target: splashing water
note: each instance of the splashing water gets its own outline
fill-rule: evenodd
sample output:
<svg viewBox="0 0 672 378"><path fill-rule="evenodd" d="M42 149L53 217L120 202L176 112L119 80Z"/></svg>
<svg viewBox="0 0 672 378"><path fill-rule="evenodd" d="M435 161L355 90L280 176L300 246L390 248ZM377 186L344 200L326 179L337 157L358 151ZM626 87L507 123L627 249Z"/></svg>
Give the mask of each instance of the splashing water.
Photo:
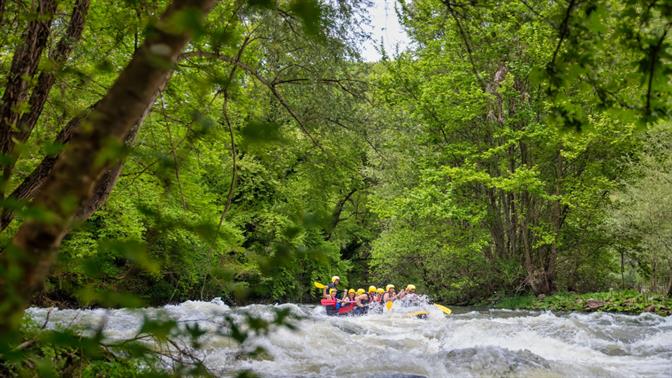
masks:
<svg viewBox="0 0 672 378"><path fill-rule="evenodd" d="M267 352L255 358L241 357L240 348L228 338L206 334L201 352L207 368L223 376L233 375L240 370L249 369L264 377L431 377L468 376L545 377L582 376L626 377L672 377L672 317L661 317L653 314L629 315L598 313L585 314L500 310L460 312L448 317L431 306L424 307L429 312L427 319L418 319L408 313L419 309L406 309L396 306L391 312L355 317L328 317L322 307L288 304L276 306L260 305L231 308L216 298L212 302L188 301L180 304L141 310L59 310L50 312L48 327L76 325L97 327L105 318L105 335L111 339L131 338L138 331L144 315L151 317L166 313L182 324L197 323L208 331L216 329L212 319L226 315L241 317L246 313L268 318L272 317L274 308L287 308L304 319L299 321L297 330L282 328L265 337L254 337L245 348L263 347ZM37 322L44 322L49 309L31 308L26 313Z"/></svg>

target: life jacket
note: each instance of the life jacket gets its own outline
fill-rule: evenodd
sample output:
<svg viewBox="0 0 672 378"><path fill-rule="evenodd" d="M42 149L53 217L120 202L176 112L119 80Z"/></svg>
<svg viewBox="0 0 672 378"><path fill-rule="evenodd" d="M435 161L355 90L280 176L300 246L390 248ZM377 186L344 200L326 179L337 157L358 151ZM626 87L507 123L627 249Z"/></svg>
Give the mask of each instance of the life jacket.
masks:
<svg viewBox="0 0 672 378"><path fill-rule="evenodd" d="M372 299L372 301L378 303L382 302L382 296L378 295L374 295Z"/></svg>
<svg viewBox="0 0 672 378"><path fill-rule="evenodd" d="M368 293L363 294L366 295L366 299L365 300L361 300L360 302L362 305L366 305L370 302L370 298Z"/></svg>

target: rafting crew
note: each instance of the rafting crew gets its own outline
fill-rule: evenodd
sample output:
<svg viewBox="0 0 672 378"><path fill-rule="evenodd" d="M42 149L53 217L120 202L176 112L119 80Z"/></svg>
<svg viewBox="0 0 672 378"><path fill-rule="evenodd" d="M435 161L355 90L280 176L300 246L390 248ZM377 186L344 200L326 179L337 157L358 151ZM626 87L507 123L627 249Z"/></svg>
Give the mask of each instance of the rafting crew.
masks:
<svg viewBox="0 0 672 378"><path fill-rule="evenodd" d="M400 301L405 305L419 305L420 298L416 293L416 285L410 284L397 293L393 284L386 285L385 289L376 287L372 285L366 290L362 288L339 291L340 277L333 276L330 283L324 286L322 304L326 307L328 315L341 315L349 313L356 315L362 315L371 312L378 313L382 313L386 306L389 309L391 305L385 306L388 302Z"/></svg>

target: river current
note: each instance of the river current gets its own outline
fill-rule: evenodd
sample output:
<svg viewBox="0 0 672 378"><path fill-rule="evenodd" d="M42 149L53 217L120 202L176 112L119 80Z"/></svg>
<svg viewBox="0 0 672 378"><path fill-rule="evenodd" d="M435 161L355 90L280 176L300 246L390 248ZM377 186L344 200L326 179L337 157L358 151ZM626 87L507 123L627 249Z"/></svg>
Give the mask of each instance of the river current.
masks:
<svg viewBox="0 0 672 378"><path fill-rule="evenodd" d="M653 314L629 315L602 313L574 313L558 314L547 312L500 310L467 311L457 309L451 317L430 306L426 307L429 313L427 319L417 319L398 307L387 313L353 317L328 317L321 306L285 304L281 305L255 305L231 308L217 299L210 302L188 301L180 304L141 310L53 310L31 307L26 313L39 323L44 322L49 312L48 328L76 325L97 327L104 322L105 335L112 340L133 337L138 330L144 316L152 317L167 314L183 325L195 323L214 333L203 335L203 347L199 352L210 370L221 376L230 376L248 368L263 377L395 377L554 377L577 376L616 377L672 377L672 317L661 317ZM296 330L282 327L263 337L256 337L246 342L246 349L262 346L267 353L255 358L241 357L240 348L232 340L214 334L216 320L226 315L242 319L246 313L271 319L276 308L287 308L303 318L295 322Z"/></svg>

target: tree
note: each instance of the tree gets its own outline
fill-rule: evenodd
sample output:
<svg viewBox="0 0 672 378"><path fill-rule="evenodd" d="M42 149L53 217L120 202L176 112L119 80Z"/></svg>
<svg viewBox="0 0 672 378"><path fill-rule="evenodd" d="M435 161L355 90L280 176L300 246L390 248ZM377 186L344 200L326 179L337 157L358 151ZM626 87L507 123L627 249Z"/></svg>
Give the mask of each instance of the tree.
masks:
<svg viewBox="0 0 672 378"><path fill-rule="evenodd" d="M607 194L615 187L622 172L618 159L629 154L637 145L628 141L634 130L633 124L594 105L594 98L580 87L563 89L562 95L548 92L548 83L536 74L554 60L555 50L547 48L556 37L555 30L542 15L554 13L554 6L531 9L523 2L510 2L491 9L473 8L469 5L417 1L404 7L403 17L420 49L386 64L388 70L377 77L381 88L377 98L399 114L396 119L384 121L405 125L381 136L381 144L389 144L389 140L403 141L389 150L402 162L394 166L380 160L378 169L384 173L376 212L388 220L389 233L427 228L427 224L438 225L433 250L428 253L444 256L443 275L432 278L441 281L449 277L459 282L464 278L475 291L490 292L499 288L512 291L527 286L539 295L557 290L558 262L573 251L588 251L593 238L578 231L587 228L598 230L602 218L606 216ZM568 118L556 111L557 106L571 103L583 114L580 133L567 132ZM472 277L473 273L458 266L483 266L481 277ZM381 266L390 262L388 253L373 251ZM406 175L411 177L390 186L388 177ZM410 148L418 150L415 155L407 158L402 154ZM415 255L415 251L402 248L404 256ZM634 89L626 85L619 89L624 93ZM609 249L599 246L600 257ZM455 289L462 290L463 285L456 283ZM483 254L477 260L471 254Z"/></svg>
<svg viewBox="0 0 672 378"><path fill-rule="evenodd" d="M626 182L621 190L613 195L616 199L612 213L606 224L615 234L626 235L637 241L645 253L642 264L648 269L642 269L650 277L649 288L653 291L661 291L669 296L672 294L672 221L670 217L672 208L672 196L669 189L672 178L672 156L670 152L671 135L669 124L663 123L651 129L646 135L643 150L629 163L629 169L634 171L634 177Z"/></svg>

